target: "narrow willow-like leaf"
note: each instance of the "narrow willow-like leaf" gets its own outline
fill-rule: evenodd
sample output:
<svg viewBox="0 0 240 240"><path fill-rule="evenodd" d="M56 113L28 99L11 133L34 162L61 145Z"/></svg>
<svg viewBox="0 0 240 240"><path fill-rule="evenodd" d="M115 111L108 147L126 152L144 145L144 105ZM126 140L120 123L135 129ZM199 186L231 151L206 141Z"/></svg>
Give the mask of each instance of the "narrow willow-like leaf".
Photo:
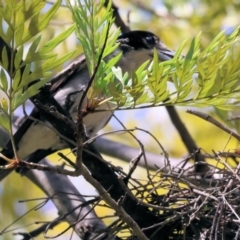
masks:
<svg viewBox="0 0 240 240"><path fill-rule="evenodd" d="M16 91L16 90L20 84L21 82L21 71L19 68L15 73L14 78L12 80L12 89L10 90Z"/></svg>
<svg viewBox="0 0 240 240"><path fill-rule="evenodd" d="M12 27L11 22L13 15L13 9L14 8L10 7L9 1L8 4L6 4L3 8L3 4L2 7L0 9L0 14L4 20L8 25Z"/></svg>
<svg viewBox="0 0 240 240"><path fill-rule="evenodd" d="M4 40L5 38L7 43L8 42L10 46L12 41L13 36L14 32L13 34L13 30L12 26L7 26L7 28L5 29L7 29L5 33L4 34Z"/></svg>
<svg viewBox="0 0 240 240"><path fill-rule="evenodd" d="M218 34L210 44L205 50L204 52L203 50L203 54L206 54L212 51L218 46L219 42L220 41L224 39L225 39L225 30L224 30Z"/></svg>
<svg viewBox="0 0 240 240"><path fill-rule="evenodd" d="M185 84L182 89L183 89L178 95L178 101L184 101L190 93L191 92L192 82L193 81L190 81L186 83Z"/></svg>
<svg viewBox="0 0 240 240"><path fill-rule="evenodd" d="M17 32L18 30L18 28L24 28L24 24L26 20L25 17L25 10L26 8L25 3L26 5L25 1L18 1L15 6L14 12L15 16L15 28ZM15 39L16 41L16 37L15 35ZM23 37L23 34L22 35Z"/></svg>
<svg viewBox="0 0 240 240"><path fill-rule="evenodd" d="M119 54L113 57L109 60L108 60L106 64L108 69L110 69L115 66L122 56L122 55L121 51Z"/></svg>
<svg viewBox="0 0 240 240"><path fill-rule="evenodd" d="M27 64L38 61L47 60L52 58L56 56L56 54L55 53L41 54L38 52L37 52L30 54L30 52L27 60L25 59L20 65L20 67L22 67L26 65Z"/></svg>
<svg viewBox="0 0 240 240"><path fill-rule="evenodd" d="M47 71L51 70L57 67L65 62L72 57L75 52L75 50L74 50L70 52L65 54L65 55L60 58L56 60L50 65L47 64L47 62L43 64L44 70Z"/></svg>
<svg viewBox="0 0 240 240"><path fill-rule="evenodd" d="M180 46L179 46L177 51L175 52L173 60L174 59L175 60L179 58L180 57L181 57L182 52L184 48L186 45L187 40L186 40L182 42Z"/></svg>
<svg viewBox="0 0 240 240"><path fill-rule="evenodd" d="M7 93L8 87L8 82L7 77L6 73L7 74L5 70L1 68L0 71L0 89L1 89L6 93Z"/></svg>
<svg viewBox="0 0 240 240"><path fill-rule="evenodd" d="M156 49L154 49L154 51L153 62L151 63L150 70L152 72L150 76L148 78L148 85L149 89L152 93L154 97L156 97L157 91L156 92L156 87L158 80L163 72L163 65L159 66L158 65L158 55Z"/></svg>
<svg viewBox="0 0 240 240"><path fill-rule="evenodd" d="M20 46L22 42L22 38L24 34L24 22L25 24L24 20L17 28L14 35L15 45L17 47L19 47ZM16 14L17 16L19 15L17 14Z"/></svg>
<svg viewBox="0 0 240 240"><path fill-rule="evenodd" d="M31 73L30 74L31 64L27 64L24 69L23 73L22 74L22 80L20 84L19 83L18 87L16 87L15 91L17 91L24 87L31 82L29 80L29 76Z"/></svg>
<svg viewBox="0 0 240 240"><path fill-rule="evenodd" d="M25 21L27 21L29 19L41 10L45 5L46 4L45 1L41 0L34 0L35 1L32 1L30 6L27 8L29 9L25 9L24 13Z"/></svg>
<svg viewBox="0 0 240 240"><path fill-rule="evenodd" d="M4 45L2 53L2 65L5 69L6 70L10 70L8 69L9 67L9 61L6 47Z"/></svg>
<svg viewBox="0 0 240 240"><path fill-rule="evenodd" d="M21 62L22 62L23 56L23 51L24 47L22 44L17 51L14 58L14 66L16 71L18 69Z"/></svg>
<svg viewBox="0 0 240 240"><path fill-rule="evenodd" d="M36 83L30 86L27 90L22 93L22 91L19 91L14 94L11 104L13 105L11 105L13 112L16 109L25 102L25 101L38 93L40 88L47 82L49 81L49 78L46 78L46 79L39 81ZM50 73L49 74L50 76Z"/></svg>
<svg viewBox="0 0 240 240"><path fill-rule="evenodd" d="M215 83L215 74L213 77L207 80L205 80L203 85L200 89L197 95L194 99L201 98L208 96L210 94L208 94L209 92L212 88Z"/></svg>
<svg viewBox="0 0 240 240"><path fill-rule="evenodd" d="M47 71L49 72L45 71L45 69L41 68L37 68L39 69L35 69L37 70L28 75L28 77L22 80L23 84L22 82L21 86L25 86L30 83L36 80L44 78L51 76L51 72Z"/></svg>
<svg viewBox="0 0 240 240"><path fill-rule="evenodd" d="M10 128L11 128L10 124L10 120L7 114L3 112L0 111L0 119L1 127L2 127L8 132L10 132ZM1 106L1 102L0 104Z"/></svg>
<svg viewBox="0 0 240 240"><path fill-rule="evenodd" d="M41 54L44 54L48 52L53 50L55 48L69 36L75 29L75 24L73 25L66 30L64 31L56 37L53 37L55 38L51 40L39 50L40 55Z"/></svg>
<svg viewBox="0 0 240 240"><path fill-rule="evenodd" d="M30 39L44 29L47 25L53 16L59 8L61 5L61 0L57 0L47 12L40 18L39 13L40 12L35 13L35 15L33 16L29 25L29 31L27 31L24 35L20 44L24 43Z"/></svg>
<svg viewBox="0 0 240 240"><path fill-rule="evenodd" d="M150 98L147 92L145 92L137 99L136 104L137 105L139 105L151 102Z"/></svg>
<svg viewBox="0 0 240 240"><path fill-rule="evenodd" d="M27 53L27 55L25 59L25 62L30 62L30 58L32 62L33 61L35 61L32 59L35 59L31 56L34 56L37 49L41 40L41 35L38 36L38 37L34 39L34 40L31 44Z"/></svg>

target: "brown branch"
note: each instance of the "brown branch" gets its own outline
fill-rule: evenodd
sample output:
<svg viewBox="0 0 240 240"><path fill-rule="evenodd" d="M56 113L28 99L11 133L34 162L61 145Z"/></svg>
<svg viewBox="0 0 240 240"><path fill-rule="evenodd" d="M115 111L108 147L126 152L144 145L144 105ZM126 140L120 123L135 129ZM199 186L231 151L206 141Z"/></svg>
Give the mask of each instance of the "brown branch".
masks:
<svg viewBox="0 0 240 240"><path fill-rule="evenodd" d="M124 22L119 14L118 9L118 8L114 3L112 4L113 14L115 18L115 23L117 26L118 27L119 27L122 33L125 33L130 31L130 29ZM107 7L109 2L110 1L106 0L104 5L106 6L104 7Z"/></svg>
<svg viewBox="0 0 240 240"><path fill-rule="evenodd" d="M134 233L138 238L139 239L144 240L148 240L148 239L136 222L127 214L123 207L116 202L101 185L98 181L97 181L90 175L88 170L83 166L82 170L82 174L87 181L93 186L95 187L99 194L107 204L109 204L112 209L115 210L115 211L118 217L119 216L134 232Z"/></svg>
<svg viewBox="0 0 240 240"><path fill-rule="evenodd" d="M201 118L211 123L219 128L224 131L228 133L239 141L240 141L240 135L234 132L230 129L224 125L220 123L220 122L213 118L209 115L195 110L187 110L187 113L189 113L196 116Z"/></svg>

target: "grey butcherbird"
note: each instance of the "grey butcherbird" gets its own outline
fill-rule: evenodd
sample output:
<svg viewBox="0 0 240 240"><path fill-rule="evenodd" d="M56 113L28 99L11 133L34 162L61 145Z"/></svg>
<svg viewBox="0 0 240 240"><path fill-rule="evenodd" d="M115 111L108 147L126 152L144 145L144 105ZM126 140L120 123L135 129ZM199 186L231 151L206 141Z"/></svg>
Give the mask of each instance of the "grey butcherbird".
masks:
<svg viewBox="0 0 240 240"><path fill-rule="evenodd" d="M132 72L138 69L146 61L153 58L153 52L155 48L158 53L159 60L164 61L172 59L174 55L174 52L170 51L158 37L151 32L143 31L131 31L121 35L118 39L119 46L113 54L115 55L122 50L122 55L119 61L116 65L122 68L123 73L128 72ZM26 119L15 135L15 142L19 159L27 159L36 163L48 155L56 151L69 147L68 143L61 139L55 131L40 122L33 122L32 120ZM81 55L65 69L51 80L51 92L56 100L61 106L66 111L69 113L73 120L76 119L77 110L82 94L90 79L84 55ZM84 118L84 122L87 132L90 137L96 134L101 129L104 127L111 117L111 111L104 112L97 112L89 114ZM11 144L8 144L6 148L2 150L3 155L11 159L14 158L13 150ZM0 170L0 181L11 172L12 169ZM31 116L39 119L40 115L36 108L32 112ZM5 165L6 161L0 158L0 165ZM98 108L106 109L107 105L103 105ZM29 158L30 155L35 157ZM46 122L49 126L51 124Z"/></svg>

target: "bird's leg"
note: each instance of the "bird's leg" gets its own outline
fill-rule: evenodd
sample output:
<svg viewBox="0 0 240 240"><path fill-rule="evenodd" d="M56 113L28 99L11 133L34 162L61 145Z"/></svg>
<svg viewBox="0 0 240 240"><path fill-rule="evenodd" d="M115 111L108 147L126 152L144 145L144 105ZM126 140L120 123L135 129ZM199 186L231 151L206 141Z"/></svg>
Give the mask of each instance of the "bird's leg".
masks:
<svg viewBox="0 0 240 240"><path fill-rule="evenodd" d="M20 162L22 162L18 159L12 159L8 158L2 154L0 152L0 157L5 160L5 161L9 163L10 164L8 164L4 166L0 166L0 169L9 169L18 167Z"/></svg>

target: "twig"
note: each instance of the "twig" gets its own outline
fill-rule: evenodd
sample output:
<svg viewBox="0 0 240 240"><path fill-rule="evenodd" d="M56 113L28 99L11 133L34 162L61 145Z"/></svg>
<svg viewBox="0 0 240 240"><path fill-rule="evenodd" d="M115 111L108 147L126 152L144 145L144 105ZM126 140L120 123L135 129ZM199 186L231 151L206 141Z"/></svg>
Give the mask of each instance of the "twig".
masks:
<svg viewBox="0 0 240 240"><path fill-rule="evenodd" d="M139 227L137 223L126 213L122 206L119 206L116 201L111 198L107 192L101 185L98 181L97 181L90 175L88 170L83 166L82 169L82 174L87 181L93 186L95 187L99 194L107 204L109 204L114 211L115 209L117 216L118 216L132 229L139 239L144 240L149 240Z"/></svg>
<svg viewBox="0 0 240 240"><path fill-rule="evenodd" d="M112 4L113 14L115 18L115 23L117 26L118 27L119 27L122 33L125 33L130 31L130 29L124 22L119 14L118 9L118 8L113 2ZM106 0L104 6L107 7L107 6L109 2L110 1Z"/></svg>
<svg viewBox="0 0 240 240"><path fill-rule="evenodd" d="M121 185L130 197L137 202L137 204L158 210L173 211L180 210L185 208L193 204L196 201L189 202L191 203L181 205L179 206L173 207L169 207L159 206L152 204L144 202L143 200L136 197L132 192L132 190L131 192L120 177L119 180Z"/></svg>
<svg viewBox="0 0 240 240"><path fill-rule="evenodd" d="M226 132L230 134L239 141L240 141L240 135L234 132L230 129L224 125L220 123L220 122L213 118L209 115L195 110L187 110L187 113L189 113L193 115L197 116L209 122Z"/></svg>
<svg viewBox="0 0 240 240"><path fill-rule="evenodd" d="M90 79L85 90L84 89L83 95L82 95L78 105L78 110L77 129L77 141L76 160L76 165L79 172L81 173L82 169L82 160L83 154L82 156L83 146L83 141L85 138L85 134L83 122L83 117L84 111L82 110L84 101L91 86L94 80L101 62L102 60L103 54L106 47L107 42L109 34L110 23L108 23L106 35L103 46L98 59L97 64L95 67L93 74Z"/></svg>

